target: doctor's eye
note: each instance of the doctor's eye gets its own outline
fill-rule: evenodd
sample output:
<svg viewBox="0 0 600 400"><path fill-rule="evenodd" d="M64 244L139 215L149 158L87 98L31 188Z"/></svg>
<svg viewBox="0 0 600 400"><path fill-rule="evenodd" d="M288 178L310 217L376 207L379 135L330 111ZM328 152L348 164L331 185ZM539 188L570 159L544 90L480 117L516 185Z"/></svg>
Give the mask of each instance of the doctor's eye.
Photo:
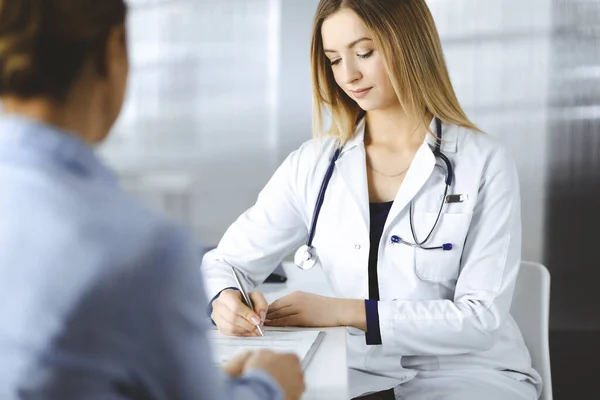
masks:
<svg viewBox="0 0 600 400"><path fill-rule="evenodd" d="M372 56L374 52L374 50L371 50L370 52L363 54L357 54L358 57L362 59L366 59Z"/></svg>
<svg viewBox="0 0 600 400"><path fill-rule="evenodd" d="M337 65L342 60L340 59L336 59L334 60L330 60L330 65L333 66Z"/></svg>

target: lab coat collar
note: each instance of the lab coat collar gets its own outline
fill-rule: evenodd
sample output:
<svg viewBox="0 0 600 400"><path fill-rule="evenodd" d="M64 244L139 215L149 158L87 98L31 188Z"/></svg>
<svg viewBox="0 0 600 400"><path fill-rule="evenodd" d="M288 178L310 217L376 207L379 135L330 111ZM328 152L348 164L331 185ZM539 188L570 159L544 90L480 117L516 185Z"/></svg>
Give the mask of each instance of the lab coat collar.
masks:
<svg viewBox="0 0 600 400"><path fill-rule="evenodd" d="M366 117L362 117L356 125L354 134L351 139L347 141L342 150L342 154L356 148L359 145L364 147L364 139L366 124Z"/></svg>
<svg viewBox="0 0 600 400"><path fill-rule="evenodd" d="M442 140L441 149L443 152L456 153L458 149L458 131L459 127L452 125L442 124ZM353 137L343 147L342 154L351 150L360 145L364 146L364 139L366 124L366 118L363 118L357 123ZM435 135L436 131L435 117L432 121L429 128L433 134L426 134L424 141L424 143L428 143L434 149L437 139Z"/></svg>
<svg viewBox="0 0 600 400"><path fill-rule="evenodd" d="M359 209L368 232L370 224L368 185L366 169L366 154L364 145L365 117L357 123L354 136L347 142L336 164L337 168L353 199ZM433 152L437 137L427 134L421 146L417 151L400 189L397 193L384 229L384 233L388 227L412 200L429 178L436 164L436 159ZM457 151L458 127L442 124L442 143L441 148L443 152L455 153ZM435 120L434 118L429 128L434 132L436 131Z"/></svg>
<svg viewBox="0 0 600 400"><path fill-rule="evenodd" d="M441 148L442 152L447 153L456 153L458 149L458 130L461 129L457 126L442 123L442 141ZM426 134L425 141L434 149L437 141L435 117L430 124L430 129L433 134Z"/></svg>

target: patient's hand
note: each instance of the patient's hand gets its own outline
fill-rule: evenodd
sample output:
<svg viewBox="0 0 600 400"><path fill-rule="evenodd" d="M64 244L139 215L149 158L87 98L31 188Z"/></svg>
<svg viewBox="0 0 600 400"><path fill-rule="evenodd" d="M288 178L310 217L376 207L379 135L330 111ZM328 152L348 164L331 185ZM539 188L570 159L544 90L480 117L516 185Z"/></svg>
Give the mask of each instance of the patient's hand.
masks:
<svg viewBox="0 0 600 400"><path fill-rule="evenodd" d="M302 394L305 390L304 376L300 360L297 355L293 354L273 353L275 352L264 350L254 351L245 364L245 371L257 370L261 370L271 375L280 386L285 394L285 400L299 400Z"/></svg>
<svg viewBox="0 0 600 400"><path fill-rule="evenodd" d="M245 352L233 358L227 362L225 366L223 366L223 371L227 374L233 378L237 378L244 372L244 368L249 358L252 354L251 352Z"/></svg>
<svg viewBox="0 0 600 400"><path fill-rule="evenodd" d="M285 395L285 400L299 400L305 389L304 376L299 358L294 354L289 354L277 353L265 350L252 352L246 352L230 360L223 369L225 373L234 378L238 378L246 372L253 370L260 370L270 375L279 384Z"/></svg>

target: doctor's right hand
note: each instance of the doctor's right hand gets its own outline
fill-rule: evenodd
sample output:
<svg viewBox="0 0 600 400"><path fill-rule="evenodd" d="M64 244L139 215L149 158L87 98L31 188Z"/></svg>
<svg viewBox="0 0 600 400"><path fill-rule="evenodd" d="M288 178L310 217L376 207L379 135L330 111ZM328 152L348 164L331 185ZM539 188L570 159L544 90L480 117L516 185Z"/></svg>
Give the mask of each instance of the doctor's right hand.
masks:
<svg viewBox="0 0 600 400"><path fill-rule="evenodd" d="M221 292L219 296L212 303L213 309L211 317L220 332L227 335L240 336L260 336L257 330L257 325L263 326L268 308L268 304L263 294L259 292L250 292L249 295L253 303L255 309L253 310L246 306L242 300L242 296L240 291L233 289L226 289Z"/></svg>

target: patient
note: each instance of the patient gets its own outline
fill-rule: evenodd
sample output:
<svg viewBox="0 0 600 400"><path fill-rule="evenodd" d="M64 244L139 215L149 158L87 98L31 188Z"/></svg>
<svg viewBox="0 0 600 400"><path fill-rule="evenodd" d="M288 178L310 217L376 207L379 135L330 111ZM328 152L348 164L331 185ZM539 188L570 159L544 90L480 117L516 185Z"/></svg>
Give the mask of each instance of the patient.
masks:
<svg viewBox="0 0 600 400"><path fill-rule="evenodd" d="M0 119L0 356L0 399L284 399L298 399L305 387L298 357L267 352L244 354L228 364L223 372L214 368L204 329L206 302L195 249L187 234L175 225L136 204L120 190L114 176L96 157L92 148L106 137L121 110L128 73L125 18L126 10L123 0L0 0L0 92L4 114Z"/></svg>

